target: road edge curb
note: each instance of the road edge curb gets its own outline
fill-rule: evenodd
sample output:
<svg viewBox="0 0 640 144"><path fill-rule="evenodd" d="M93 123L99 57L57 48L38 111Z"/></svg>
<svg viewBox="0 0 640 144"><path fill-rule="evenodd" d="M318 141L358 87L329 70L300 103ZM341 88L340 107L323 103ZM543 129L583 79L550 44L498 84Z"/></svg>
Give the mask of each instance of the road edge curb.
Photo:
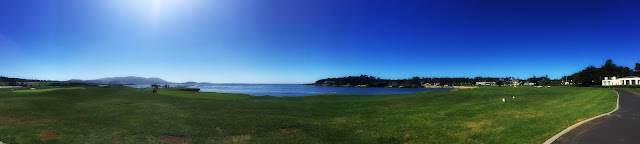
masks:
<svg viewBox="0 0 640 144"><path fill-rule="evenodd" d="M618 92L614 89L617 95L617 100L615 109L607 113L601 114L597 116L590 118L586 120L581 121L566 128L562 131L550 138L546 140L543 144L552 144L552 143L563 135L567 133L581 125L592 120L599 118L606 115L609 115L614 112L618 110L619 106L619 100L620 96Z"/></svg>

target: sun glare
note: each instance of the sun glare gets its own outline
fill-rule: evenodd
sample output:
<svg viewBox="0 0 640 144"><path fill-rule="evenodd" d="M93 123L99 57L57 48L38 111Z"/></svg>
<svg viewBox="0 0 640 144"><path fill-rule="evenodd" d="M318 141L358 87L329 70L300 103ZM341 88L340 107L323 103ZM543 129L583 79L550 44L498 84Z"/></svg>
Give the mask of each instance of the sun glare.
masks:
<svg viewBox="0 0 640 144"><path fill-rule="evenodd" d="M162 23L166 23L172 21L176 18L187 17L191 11L202 5L204 1L196 0L117 0L113 1L110 1L109 6L110 4L109 12L113 12L120 16L133 18L134 19L142 20L150 26L155 28L160 27Z"/></svg>

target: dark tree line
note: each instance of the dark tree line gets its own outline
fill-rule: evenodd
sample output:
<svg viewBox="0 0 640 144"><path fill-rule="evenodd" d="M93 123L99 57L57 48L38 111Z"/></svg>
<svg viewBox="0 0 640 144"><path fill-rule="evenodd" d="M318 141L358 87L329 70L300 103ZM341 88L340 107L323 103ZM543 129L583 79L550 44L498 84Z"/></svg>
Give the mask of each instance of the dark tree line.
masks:
<svg viewBox="0 0 640 144"><path fill-rule="evenodd" d="M1 76L0 77L0 82L48 82L45 80L38 80L28 79L12 78Z"/></svg>
<svg viewBox="0 0 640 144"><path fill-rule="evenodd" d="M430 83L430 84L447 85L451 86L454 85L473 85L477 82L496 82L500 85L506 85L506 81L517 80L516 78L510 77L501 78L493 77L477 77L473 78L463 77L453 77L455 78L447 77L442 78L430 77L413 77L409 79L400 79L396 80L386 79L380 79L382 78L366 75L362 75L358 76L352 76L336 78L332 78L322 79L317 81L312 85L329 86L352 86L365 85L368 87L384 87L388 86L397 87L401 86L404 87L423 87L423 84Z"/></svg>
<svg viewBox="0 0 640 144"><path fill-rule="evenodd" d="M381 82L387 81L377 77L365 75L361 75L359 76L352 76L336 78L332 78L322 79L315 82L315 84L319 85L330 86L354 85L363 85L370 84L375 85Z"/></svg>
<svg viewBox="0 0 640 144"><path fill-rule="evenodd" d="M636 63L634 70L626 66L619 66L615 64L610 59L605 62L606 63L599 68L593 66L589 66L583 70L582 70L565 78L572 81L576 84L585 86L592 85L601 85L602 81L604 77L610 77L614 76L619 77L632 76L636 76L640 75L640 63Z"/></svg>
<svg viewBox="0 0 640 144"><path fill-rule="evenodd" d="M22 86L26 87L35 86L35 85L29 83L47 82L49 83L45 86L83 86L92 85L90 84L89 84L81 82L72 82L58 81L44 80L26 79L16 78L12 78L1 76L0 77L0 85L15 86Z"/></svg>
<svg viewBox="0 0 640 144"><path fill-rule="evenodd" d="M396 87L400 86L407 87L421 87L426 83L452 86L453 85L473 85L477 82L496 82L496 85L506 85L520 82L516 84L523 84L527 82L535 86L565 85L565 84L586 86L593 85L600 85L604 77L610 77L614 76L618 77L633 76L640 76L640 63L636 63L634 70L626 66L619 66L613 63L612 60L608 60L601 67L589 66L583 70L568 76L564 76L559 79L552 79L547 76L539 77L535 76L525 79L519 79L511 77L505 77L501 78L495 77L473 77L475 78L461 77L453 78L447 77L441 78L415 77L408 79L400 79L396 80L384 79L377 77L365 75L322 79L317 81L312 85L333 86L352 86L365 85L368 87L382 87L391 86Z"/></svg>
<svg viewBox="0 0 640 144"><path fill-rule="evenodd" d="M28 79L12 78L1 76L0 77L0 82L4 83L4 85L15 86L28 86L30 85L26 82L45 82L42 80L34 80Z"/></svg>

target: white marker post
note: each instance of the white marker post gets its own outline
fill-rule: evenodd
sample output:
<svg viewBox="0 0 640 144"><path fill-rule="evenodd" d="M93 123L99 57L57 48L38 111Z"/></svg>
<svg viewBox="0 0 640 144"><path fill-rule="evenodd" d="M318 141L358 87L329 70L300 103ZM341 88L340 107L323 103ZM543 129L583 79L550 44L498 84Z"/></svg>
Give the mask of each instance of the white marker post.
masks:
<svg viewBox="0 0 640 144"><path fill-rule="evenodd" d="M506 102L505 98L502 99L503 103L507 103Z"/></svg>

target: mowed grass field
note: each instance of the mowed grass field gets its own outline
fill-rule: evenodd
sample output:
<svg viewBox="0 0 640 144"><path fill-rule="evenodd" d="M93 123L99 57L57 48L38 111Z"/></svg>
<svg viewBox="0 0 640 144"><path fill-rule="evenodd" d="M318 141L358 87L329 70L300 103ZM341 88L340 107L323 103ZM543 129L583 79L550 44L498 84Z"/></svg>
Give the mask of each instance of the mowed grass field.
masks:
<svg viewBox="0 0 640 144"><path fill-rule="evenodd" d="M109 88L94 87L72 88L60 88L53 90L41 90L30 92L19 90L0 89L0 141L7 143L271 143L541 143L565 128L579 121L610 111L615 108L617 95L612 89L598 88L570 87L537 88L525 87L483 87L467 90L455 90L447 92L427 92L397 95L325 95L294 97L251 96L238 94L203 93L161 89L158 94L153 94L150 89L138 89L119 86ZM502 103L501 98L506 98L508 103Z"/></svg>

